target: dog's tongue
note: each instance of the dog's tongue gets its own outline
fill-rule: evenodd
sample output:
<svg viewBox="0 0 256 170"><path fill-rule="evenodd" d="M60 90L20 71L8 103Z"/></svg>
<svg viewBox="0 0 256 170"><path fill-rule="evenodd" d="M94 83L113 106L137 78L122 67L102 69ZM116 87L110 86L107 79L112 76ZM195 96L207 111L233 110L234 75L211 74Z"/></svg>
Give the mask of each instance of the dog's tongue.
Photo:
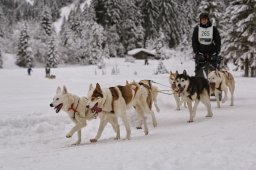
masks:
<svg viewBox="0 0 256 170"><path fill-rule="evenodd" d="M171 89L176 89L176 83L172 83L171 87L173 88Z"/></svg>
<svg viewBox="0 0 256 170"><path fill-rule="evenodd" d="M214 83L210 83L210 85L211 89L215 89L215 85L217 84Z"/></svg>
<svg viewBox="0 0 256 170"><path fill-rule="evenodd" d="M92 111L98 113L102 111L102 109L98 107L98 103L96 103L92 109Z"/></svg>
<svg viewBox="0 0 256 170"><path fill-rule="evenodd" d="M98 107L96 107L95 110L96 113L98 113L102 111L102 109Z"/></svg>

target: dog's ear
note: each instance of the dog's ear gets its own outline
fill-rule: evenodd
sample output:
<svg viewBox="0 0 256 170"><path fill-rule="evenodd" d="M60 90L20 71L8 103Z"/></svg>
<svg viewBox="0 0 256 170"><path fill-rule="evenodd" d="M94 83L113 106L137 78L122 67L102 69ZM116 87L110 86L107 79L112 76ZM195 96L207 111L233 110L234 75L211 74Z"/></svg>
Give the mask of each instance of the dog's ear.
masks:
<svg viewBox="0 0 256 170"><path fill-rule="evenodd" d="M220 74L218 69L217 70L216 68L215 73L219 78L220 76Z"/></svg>
<svg viewBox="0 0 256 170"><path fill-rule="evenodd" d="M187 71L185 70L184 69L183 73L186 77L187 74Z"/></svg>
<svg viewBox="0 0 256 170"><path fill-rule="evenodd" d="M170 73L171 76L173 74L171 70L170 70L169 74Z"/></svg>
<svg viewBox="0 0 256 170"><path fill-rule="evenodd" d="M178 75L179 74L177 70L176 71L176 75Z"/></svg>
<svg viewBox="0 0 256 170"><path fill-rule="evenodd" d="M98 82L96 85L96 89L97 91L101 91L101 88Z"/></svg>
<svg viewBox="0 0 256 170"><path fill-rule="evenodd" d="M67 94L68 92L66 86L64 84L63 89L62 93L64 94Z"/></svg>
<svg viewBox="0 0 256 170"><path fill-rule="evenodd" d="M129 85L129 83L126 79L126 85Z"/></svg>
<svg viewBox="0 0 256 170"><path fill-rule="evenodd" d="M93 88L93 85L91 83L89 86L89 90L90 92Z"/></svg>
<svg viewBox="0 0 256 170"><path fill-rule="evenodd" d="M61 92L61 88L59 86L56 91L56 94L60 94Z"/></svg>

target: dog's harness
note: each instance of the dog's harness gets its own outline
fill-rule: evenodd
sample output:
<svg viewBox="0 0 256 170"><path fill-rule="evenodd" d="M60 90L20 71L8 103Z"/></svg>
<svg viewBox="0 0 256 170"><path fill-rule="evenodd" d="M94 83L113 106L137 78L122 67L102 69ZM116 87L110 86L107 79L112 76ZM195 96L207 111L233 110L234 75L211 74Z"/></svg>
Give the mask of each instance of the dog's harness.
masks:
<svg viewBox="0 0 256 170"><path fill-rule="evenodd" d="M216 88L217 90L222 91L221 89L222 81L221 81L218 88Z"/></svg>
<svg viewBox="0 0 256 170"><path fill-rule="evenodd" d="M68 111L73 110L74 114L73 118L75 118L75 114L80 112L77 111L77 109L80 101L80 97L78 100L78 102L76 108L74 108L74 103L72 103L70 109L69 107Z"/></svg>
<svg viewBox="0 0 256 170"><path fill-rule="evenodd" d="M181 93L179 89L177 87L175 82L174 81L171 85L172 90L179 95L177 96L180 97L181 97Z"/></svg>

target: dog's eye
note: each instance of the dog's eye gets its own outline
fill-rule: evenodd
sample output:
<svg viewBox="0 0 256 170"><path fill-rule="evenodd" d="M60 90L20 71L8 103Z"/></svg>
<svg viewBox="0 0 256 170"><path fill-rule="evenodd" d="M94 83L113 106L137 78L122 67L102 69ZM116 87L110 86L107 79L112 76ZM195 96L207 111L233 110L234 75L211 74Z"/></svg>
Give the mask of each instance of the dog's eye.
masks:
<svg viewBox="0 0 256 170"><path fill-rule="evenodd" d="M181 81L184 82L184 80Z"/></svg>
<svg viewBox="0 0 256 170"><path fill-rule="evenodd" d="M56 98L56 100L59 100L59 98Z"/></svg>

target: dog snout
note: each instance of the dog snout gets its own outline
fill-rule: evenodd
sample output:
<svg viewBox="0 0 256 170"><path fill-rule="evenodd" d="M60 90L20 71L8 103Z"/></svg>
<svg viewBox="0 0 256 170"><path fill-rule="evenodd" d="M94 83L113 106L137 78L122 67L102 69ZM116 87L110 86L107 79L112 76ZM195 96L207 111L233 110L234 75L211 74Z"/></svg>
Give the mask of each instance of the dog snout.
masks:
<svg viewBox="0 0 256 170"><path fill-rule="evenodd" d="M54 107L52 103L51 102L50 107Z"/></svg>
<svg viewBox="0 0 256 170"><path fill-rule="evenodd" d="M178 84L179 89L181 86L181 84Z"/></svg>
<svg viewBox="0 0 256 170"><path fill-rule="evenodd" d="M86 108L89 108L91 106L87 105L86 104Z"/></svg>

